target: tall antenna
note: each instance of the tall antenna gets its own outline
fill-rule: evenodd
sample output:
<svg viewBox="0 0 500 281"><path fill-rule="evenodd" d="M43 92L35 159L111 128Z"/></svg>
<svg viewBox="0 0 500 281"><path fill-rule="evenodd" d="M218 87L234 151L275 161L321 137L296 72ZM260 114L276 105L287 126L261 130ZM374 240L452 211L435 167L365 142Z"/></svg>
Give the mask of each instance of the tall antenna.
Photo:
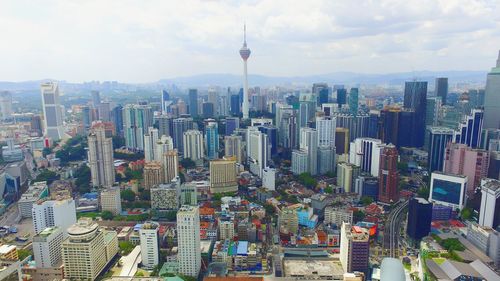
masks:
<svg viewBox="0 0 500 281"><path fill-rule="evenodd" d="M244 24L244 44L246 47L246 21Z"/></svg>

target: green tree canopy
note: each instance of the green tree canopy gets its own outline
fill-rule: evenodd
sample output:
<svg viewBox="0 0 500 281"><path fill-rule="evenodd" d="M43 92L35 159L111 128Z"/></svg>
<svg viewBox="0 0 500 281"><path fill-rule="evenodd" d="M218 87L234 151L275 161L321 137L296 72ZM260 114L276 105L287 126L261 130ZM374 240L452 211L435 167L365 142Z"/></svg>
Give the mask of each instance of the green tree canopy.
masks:
<svg viewBox="0 0 500 281"><path fill-rule="evenodd" d="M180 161L181 166L187 169L191 169L196 167L196 163L191 159L189 158L185 158Z"/></svg>
<svg viewBox="0 0 500 281"><path fill-rule="evenodd" d="M126 201L131 202L135 201L136 194L131 190L130 189L126 189L122 191L121 192L121 198Z"/></svg>
<svg viewBox="0 0 500 281"><path fill-rule="evenodd" d="M114 216L113 213L107 210L105 212L104 210L101 214L102 219L107 220L112 220Z"/></svg>

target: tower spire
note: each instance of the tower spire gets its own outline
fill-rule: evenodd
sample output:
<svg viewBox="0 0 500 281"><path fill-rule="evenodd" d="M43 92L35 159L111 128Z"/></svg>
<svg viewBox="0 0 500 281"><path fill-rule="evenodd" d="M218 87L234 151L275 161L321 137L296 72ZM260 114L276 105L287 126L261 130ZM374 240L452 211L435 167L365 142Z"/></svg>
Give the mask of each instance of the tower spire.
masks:
<svg viewBox="0 0 500 281"><path fill-rule="evenodd" d="M496 67L500 67L500 49L499 52L497 62Z"/></svg>
<svg viewBox="0 0 500 281"><path fill-rule="evenodd" d="M247 45L246 40L246 21L244 24L244 46L246 46Z"/></svg>

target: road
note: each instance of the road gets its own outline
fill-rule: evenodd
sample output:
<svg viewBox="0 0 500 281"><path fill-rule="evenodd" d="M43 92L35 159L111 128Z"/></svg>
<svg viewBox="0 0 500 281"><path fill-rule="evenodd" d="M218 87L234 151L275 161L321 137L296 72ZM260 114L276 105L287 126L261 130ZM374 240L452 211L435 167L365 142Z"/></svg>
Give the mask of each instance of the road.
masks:
<svg viewBox="0 0 500 281"><path fill-rule="evenodd" d="M406 212L406 208L408 205L408 201L404 201L395 207L390 213L386 222L384 237L384 248L389 250L389 257L396 257L398 254L399 244L399 240L401 225L404 215Z"/></svg>

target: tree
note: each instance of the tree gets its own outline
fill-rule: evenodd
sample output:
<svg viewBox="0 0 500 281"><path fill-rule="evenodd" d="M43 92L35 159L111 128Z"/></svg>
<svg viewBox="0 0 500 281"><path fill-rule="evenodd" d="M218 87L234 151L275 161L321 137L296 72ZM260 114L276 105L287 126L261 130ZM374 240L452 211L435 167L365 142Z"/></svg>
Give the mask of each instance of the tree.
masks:
<svg viewBox="0 0 500 281"><path fill-rule="evenodd" d="M372 203L373 202L373 198L372 198L368 196L363 196L360 201L361 201L361 203L365 206L366 206Z"/></svg>
<svg viewBox="0 0 500 281"><path fill-rule="evenodd" d="M180 161L181 166L187 169L191 169L196 167L196 163L191 159L189 158L185 158Z"/></svg>
<svg viewBox="0 0 500 281"><path fill-rule="evenodd" d="M312 177L310 173L303 173L299 175L299 182L300 182L305 185L305 186L309 188L313 188L316 187L317 183L317 180Z"/></svg>
<svg viewBox="0 0 500 281"><path fill-rule="evenodd" d="M408 163L406 162L398 162L397 164L397 168L400 172L405 173L408 171Z"/></svg>
<svg viewBox="0 0 500 281"><path fill-rule="evenodd" d="M78 190L78 192L82 194L85 193L90 192L91 173L90 168L86 165L81 165L76 171L74 174L75 179L76 177L75 185Z"/></svg>
<svg viewBox="0 0 500 281"><path fill-rule="evenodd" d="M102 219L107 220L112 220L114 216L113 213L107 210L105 212L104 210L101 214Z"/></svg>
<svg viewBox="0 0 500 281"><path fill-rule="evenodd" d="M116 135L112 137L113 150L114 149L118 149L124 146L125 146L125 138L121 136Z"/></svg>
<svg viewBox="0 0 500 281"><path fill-rule="evenodd" d="M354 222L358 222L363 220L365 216L365 213L363 211L359 210L355 210L353 213L353 218Z"/></svg>
<svg viewBox="0 0 500 281"><path fill-rule="evenodd" d="M19 260L23 260L29 256L33 254L30 250L22 249L18 249L20 250L17 250Z"/></svg>
<svg viewBox="0 0 500 281"><path fill-rule="evenodd" d="M472 217L472 213L473 213L471 208L467 207L466 207L464 208L463 208L460 214L461 218L464 220L470 220Z"/></svg>
<svg viewBox="0 0 500 281"><path fill-rule="evenodd" d="M45 169L43 170L42 170L40 174L35 178L34 182L46 181L48 185L49 185L56 180L57 180L61 177L56 172Z"/></svg>
<svg viewBox="0 0 500 281"><path fill-rule="evenodd" d="M427 199L428 198L429 198L430 189L426 187L422 187L418 189L417 193L419 197Z"/></svg>
<svg viewBox="0 0 500 281"><path fill-rule="evenodd" d="M126 201L131 202L135 201L135 197L136 197L135 193L131 190L130 189L126 189L122 191L121 192L121 198Z"/></svg>
<svg viewBox="0 0 500 281"><path fill-rule="evenodd" d="M333 190L331 186L327 186L324 190L325 193L332 194L333 192Z"/></svg>
<svg viewBox="0 0 500 281"><path fill-rule="evenodd" d="M50 154L52 153L52 149L48 147L44 147L42 151L43 158L44 157L45 157Z"/></svg>
<svg viewBox="0 0 500 281"><path fill-rule="evenodd" d="M150 201L150 191L145 189L142 189L142 191L140 190L139 196L140 200L146 201Z"/></svg>

